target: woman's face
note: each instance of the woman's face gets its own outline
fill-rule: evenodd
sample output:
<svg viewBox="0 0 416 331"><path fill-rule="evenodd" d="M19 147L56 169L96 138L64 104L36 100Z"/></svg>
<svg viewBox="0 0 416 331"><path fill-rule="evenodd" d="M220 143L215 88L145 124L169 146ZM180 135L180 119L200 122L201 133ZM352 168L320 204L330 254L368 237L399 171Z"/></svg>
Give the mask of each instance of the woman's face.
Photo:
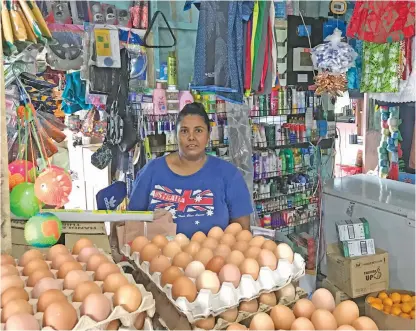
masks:
<svg viewBox="0 0 416 331"><path fill-rule="evenodd" d="M177 136L179 148L179 152L187 158L190 159L198 159L205 154L205 149L207 145L209 138L209 131L202 117L198 115L186 115L179 124Z"/></svg>

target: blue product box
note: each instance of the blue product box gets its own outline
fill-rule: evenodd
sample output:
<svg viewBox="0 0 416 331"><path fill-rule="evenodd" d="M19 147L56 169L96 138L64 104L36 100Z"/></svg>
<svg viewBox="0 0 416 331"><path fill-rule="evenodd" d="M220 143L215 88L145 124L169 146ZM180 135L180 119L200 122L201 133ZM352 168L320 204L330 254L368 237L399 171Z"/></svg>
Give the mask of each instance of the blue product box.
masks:
<svg viewBox="0 0 416 331"><path fill-rule="evenodd" d="M415 174L406 173L404 172L400 172L399 175L398 179L399 181L411 184L415 184Z"/></svg>

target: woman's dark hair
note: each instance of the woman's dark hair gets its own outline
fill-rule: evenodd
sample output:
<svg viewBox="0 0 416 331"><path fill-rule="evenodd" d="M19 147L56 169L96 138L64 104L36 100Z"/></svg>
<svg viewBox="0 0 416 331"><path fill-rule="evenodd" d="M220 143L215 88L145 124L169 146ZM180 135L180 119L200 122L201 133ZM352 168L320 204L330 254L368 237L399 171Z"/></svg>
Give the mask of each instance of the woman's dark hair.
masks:
<svg viewBox="0 0 416 331"><path fill-rule="evenodd" d="M183 108L180 112L179 112L176 123L176 128L178 128L184 117L188 116L189 115L197 115L203 118L204 121L207 127L207 129L209 132L211 127L210 124L210 120L206 112L204 107L201 103L193 102L194 103L186 104Z"/></svg>

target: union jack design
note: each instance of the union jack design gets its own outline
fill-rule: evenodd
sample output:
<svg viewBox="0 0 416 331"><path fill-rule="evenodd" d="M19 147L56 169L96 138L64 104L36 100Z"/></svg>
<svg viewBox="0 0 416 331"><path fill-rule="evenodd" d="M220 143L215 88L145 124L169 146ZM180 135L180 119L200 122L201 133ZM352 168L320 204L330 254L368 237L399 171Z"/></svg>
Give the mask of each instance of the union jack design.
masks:
<svg viewBox="0 0 416 331"><path fill-rule="evenodd" d="M201 216L213 216L214 212L214 196L211 190L190 190L176 189L172 190L165 186L160 185L156 185L150 195L152 198L150 204L154 205L154 209L165 209L172 213L173 218L178 218L179 213L183 215L186 213L197 213Z"/></svg>

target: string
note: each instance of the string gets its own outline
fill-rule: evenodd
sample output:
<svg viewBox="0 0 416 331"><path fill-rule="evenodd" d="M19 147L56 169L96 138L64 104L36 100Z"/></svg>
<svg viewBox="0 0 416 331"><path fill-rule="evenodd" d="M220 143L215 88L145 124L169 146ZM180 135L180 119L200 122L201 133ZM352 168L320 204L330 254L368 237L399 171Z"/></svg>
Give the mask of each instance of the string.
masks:
<svg viewBox="0 0 416 331"><path fill-rule="evenodd" d="M40 132L45 133L44 129L41 127L37 118L34 118L35 123L36 121L36 126L38 127ZM38 136L40 137L41 146L42 146L45 152L45 155L47 155L46 150L46 148L44 144L42 135ZM49 158L46 159L49 167L51 167L51 164Z"/></svg>

